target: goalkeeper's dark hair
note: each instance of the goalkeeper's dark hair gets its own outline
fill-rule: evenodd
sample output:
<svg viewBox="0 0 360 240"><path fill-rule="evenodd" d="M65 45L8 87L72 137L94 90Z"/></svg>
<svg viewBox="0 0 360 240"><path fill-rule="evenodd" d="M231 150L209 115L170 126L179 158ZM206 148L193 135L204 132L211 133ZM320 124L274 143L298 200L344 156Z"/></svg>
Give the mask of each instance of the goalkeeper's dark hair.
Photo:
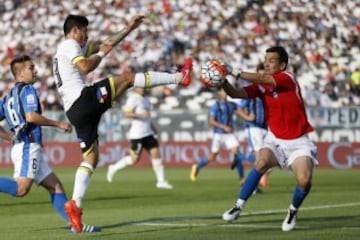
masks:
<svg viewBox="0 0 360 240"><path fill-rule="evenodd" d="M279 46L274 46L269 48L266 51L266 53L270 52L274 52L279 54L279 62L281 63L285 63L285 70L288 64L288 55L286 51L283 47Z"/></svg>
<svg viewBox="0 0 360 240"><path fill-rule="evenodd" d="M75 27L81 28L83 27L87 27L89 23L88 19L84 16L79 15L75 15L69 14L65 20L63 28L65 36Z"/></svg>

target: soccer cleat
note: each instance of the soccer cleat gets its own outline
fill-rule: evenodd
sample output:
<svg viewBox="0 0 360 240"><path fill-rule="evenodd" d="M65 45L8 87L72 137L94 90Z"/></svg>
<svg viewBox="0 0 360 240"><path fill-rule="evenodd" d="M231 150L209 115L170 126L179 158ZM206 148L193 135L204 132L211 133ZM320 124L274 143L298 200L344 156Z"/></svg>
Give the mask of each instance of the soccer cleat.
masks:
<svg viewBox="0 0 360 240"><path fill-rule="evenodd" d="M181 71L182 75L182 79L180 80L178 84L182 86L187 86L191 83L192 67L192 59L193 58L189 57L185 59L185 63Z"/></svg>
<svg viewBox="0 0 360 240"><path fill-rule="evenodd" d="M295 228L296 224L297 212L298 211L290 208L289 209L285 219L284 220L282 224L282 231L290 231Z"/></svg>
<svg viewBox="0 0 360 240"><path fill-rule="evenodd" d="M157 182L156 187L160 189L173 189L173 186L167 182L165 181L161 181L163 182Z"/></svg>
<svg viewBox="0 0 360 240"><path fill-rule="evenodd" d="M76 206L76 205L74 200L68 200L64 205L64 209L68 216L71 227L77 232L82 232L83 229L81 221L82 209Z"/></svg>
<svg viewBox="0 0 360 240"><path fill-rule="evenodd" d="M191 168L190 176L190 180L193 182L195 182L198 174L197 165L198 164L193 164Z"/></svg>
<svg viewBox="0 0 360 240"><path fill-rule="evenodd" d="M223 220L227 221L231 221L236 220L239 216L241 212L242 209L240 207L236 206L234 206L234 207L225 212L222 216Z"/></svg>
<svg viewBox="0 0 360 240"><path fill-rule="evenodd" d="M88 224L82 224L82 231L80 232L85 233L92 233L101 232L101 228L96 226L86 225ZM75 234L75 233L79 233L72 227L71 226L70 231Z"/></svg>
<svg viewBox="0 0 360 240"><path fill-rule="evenodd" d="M109 165L107 171L106 178L109 183L111 183L113 180L114 174L115 176L116 171L112 165Z"/></svg>

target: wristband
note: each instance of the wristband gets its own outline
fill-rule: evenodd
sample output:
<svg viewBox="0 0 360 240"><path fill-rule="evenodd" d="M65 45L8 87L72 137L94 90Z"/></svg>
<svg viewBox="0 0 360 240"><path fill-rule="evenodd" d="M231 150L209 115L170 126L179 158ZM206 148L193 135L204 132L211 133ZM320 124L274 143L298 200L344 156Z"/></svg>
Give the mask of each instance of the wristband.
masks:
<svg viewBox="0 0 360 240"><path fill-rule="evenodd" d="M222 81L223 82L219 85L222 87L224 86L224 84L228 83L228 81L225 77Z"/></svg>
<svg viewBox="0 0 360 240"><path fill-rule="evenodd" d="M95 54L101 58L102 58L107 54L105 52L101 51L100 51L97 53Z"/></svg>
<svg viewBox="0 0 360 240"><path fill-rule="evenodd" d="M233 73L232 74L238 81L239 77L240 79L241 77L242 70L240 69L234 69Z"/></svg>

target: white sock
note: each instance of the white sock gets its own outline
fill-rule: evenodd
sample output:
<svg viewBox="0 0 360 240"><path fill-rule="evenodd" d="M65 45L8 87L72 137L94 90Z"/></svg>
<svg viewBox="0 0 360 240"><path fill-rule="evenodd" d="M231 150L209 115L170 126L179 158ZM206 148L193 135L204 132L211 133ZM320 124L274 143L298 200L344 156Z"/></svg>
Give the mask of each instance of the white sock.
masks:
<svg viewBox="0 0 360 240"><path fill-rule="evenodd" d="M91 164L90 164L86 162L82 162L78 168L76 172L74 186L72 199L75 200L77 206L80 207L82 206L82 200L85 194L90 182L90 177L92 173L94 170Z"/></svg>
<svg viewBox="0 0 360 240"><path fill-rule="evenodd" d="M115 172L120 170L124 168L133 164L133 161L131 156L128 155L124 157L117 162L111 165L111 168L116 171Z"/></svg>
<svg viewBox="0 0 360 240"><path fill-rule="evenodd" d="M239 198L236 203L236 206L241 208L242 210L244 208L245 202L245 201Z"/></svg>
<svg viewBox="0 0 360 240"><path fill-rule="evenodd" d="M160 158L155 158L157 159L152 159L152 164L153 168L157 181L157 182L161 182L165 181L165 174L164 167L162 163L162 159Z"/></svg>
<svg viewBox="0 0 360 240"><path fill-rule="evenodd" d="M161 72L147 72L143 73L138 73L135 75L134 86L135 87L139 87L148 88L156 86L172 84L177 84L182 78L182 74L180 73L175 73L173 74Z"/></svg>

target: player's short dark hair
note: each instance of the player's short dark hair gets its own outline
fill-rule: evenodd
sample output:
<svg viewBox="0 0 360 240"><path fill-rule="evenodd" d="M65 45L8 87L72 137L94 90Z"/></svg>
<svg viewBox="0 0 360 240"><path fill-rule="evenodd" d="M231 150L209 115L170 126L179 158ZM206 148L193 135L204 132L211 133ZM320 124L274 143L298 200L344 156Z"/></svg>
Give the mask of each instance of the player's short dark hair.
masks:
<svg viewBox="0 0 360 240"><path fill-rule="evenodd" d="M285 63L286 66L284 67L286 68L288 64L288 55L286 51L283 47L279 46L275 46L268 48L266 51L266 53L270 52L274 52L279 54L279 62L281 63Z"/></svg>
<svg viewBox="0 0 360 240"><path fill-rule="evenodd" d="M65 20L63 28L65 36L75 27L79 27L79 28L83 27L87 27L89 23L88 19L84 16L79 15L75 15L69 14Z"/></svg>
<svg viewBox="0 0 360 240"><path fill-rule="evenodd" d="M26 62L27 61L31 61L31 57L27 55L17 55L19 56L15 56L10 63L10 68L13 75L15 76L17 71L16 66L17 64Z"/></svg>

